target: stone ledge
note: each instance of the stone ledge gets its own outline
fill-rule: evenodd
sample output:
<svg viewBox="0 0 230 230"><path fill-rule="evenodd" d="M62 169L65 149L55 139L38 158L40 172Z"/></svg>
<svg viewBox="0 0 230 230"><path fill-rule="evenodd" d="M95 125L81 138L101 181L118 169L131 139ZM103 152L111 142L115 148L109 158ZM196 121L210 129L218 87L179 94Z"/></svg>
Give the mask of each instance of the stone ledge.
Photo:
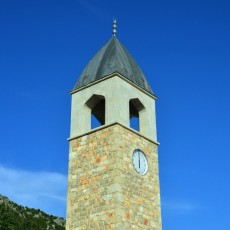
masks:
<svg viewBox="0 0 230 230"><path fill-rule="evenodd" d="M90 131L80 135L68 138L67 140L70 141L86 135L88 135L92 133L96 132L100 130L102 130L115 125L118 125L130 131L147 140L159 146L160 144L159 142L155 141L152 140L148 138L142 134L135 130L129 127L127 127L123 125L118 122L115 122L107 125L103 125L94 129L90 130Z"/></svg>

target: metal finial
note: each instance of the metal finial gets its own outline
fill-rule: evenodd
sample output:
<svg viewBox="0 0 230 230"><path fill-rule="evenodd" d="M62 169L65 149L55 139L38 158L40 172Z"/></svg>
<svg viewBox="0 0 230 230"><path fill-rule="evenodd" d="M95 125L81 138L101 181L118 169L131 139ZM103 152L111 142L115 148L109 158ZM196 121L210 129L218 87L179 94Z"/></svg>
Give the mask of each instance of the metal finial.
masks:
<svg viewBox="0 0 230 230"><path fill-rule="evenodd" d="M117 30L117 23L115 18L113 21L113 31L112 31L114 38L116 36Z"/></svg>

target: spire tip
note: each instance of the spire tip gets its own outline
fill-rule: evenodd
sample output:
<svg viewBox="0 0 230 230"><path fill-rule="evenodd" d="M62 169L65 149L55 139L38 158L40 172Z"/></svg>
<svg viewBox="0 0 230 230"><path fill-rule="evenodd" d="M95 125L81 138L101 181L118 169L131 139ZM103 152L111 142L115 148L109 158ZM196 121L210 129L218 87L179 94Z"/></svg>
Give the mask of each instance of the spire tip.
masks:
<svg viewBox="0 0 230 230"><path fill-rule="evenodd" d="M117 24L116 19L113 19L113 32L112 30L113 37L115 37L117 33Z"/></svg>

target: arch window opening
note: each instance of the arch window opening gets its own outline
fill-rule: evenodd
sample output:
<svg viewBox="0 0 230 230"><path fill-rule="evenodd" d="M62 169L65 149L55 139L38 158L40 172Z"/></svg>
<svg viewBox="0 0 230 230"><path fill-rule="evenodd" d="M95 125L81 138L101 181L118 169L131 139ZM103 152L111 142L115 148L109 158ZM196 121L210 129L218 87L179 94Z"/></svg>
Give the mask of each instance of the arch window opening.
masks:
<svg viewBox="0 0 230 230"><path fill-rule="evenodd" d="M130 128L131 128L139 132L140 132L140 121L139 112L144 109L144 106L143 105L138 98L134 99L131 99L129 102L129 112L130 124Z"/></svg>
<svg viewBox="0 0 230 230"><path fill-rule="evenodd" d="M139 118L139 113L135 106L133 104L131 99L129 103L130 119L130 127L135 130L138 131L140 131Z"/></svg>
<svg viewBox="0 0 230 230"><path fill-rule="evenodd" d="M93 129L101 126L105 124L105 99L101 99L95 106L91 111L91 129Z"/></svg>
<svg viewBox="0 0 230 230"><path fill-rule="evenodd" d="M138 131L140 131L139 117L131 117L130 120L130 127L135 130Z"/></svg>
<svg viewBox="0 0 230 230"><path fill-rule="evenodd" d="M94 129L101 126L105 124L105 100L104 96L98 95L93 95L86 103L86 104L91 110L91 129Z"/></svg>
<svg viewBox="0 0 230 230"><path fill-rule="evenodd" d="M91 115L91 129L94 129L101 126L101 124L96 117L92 114Z"/></svg>

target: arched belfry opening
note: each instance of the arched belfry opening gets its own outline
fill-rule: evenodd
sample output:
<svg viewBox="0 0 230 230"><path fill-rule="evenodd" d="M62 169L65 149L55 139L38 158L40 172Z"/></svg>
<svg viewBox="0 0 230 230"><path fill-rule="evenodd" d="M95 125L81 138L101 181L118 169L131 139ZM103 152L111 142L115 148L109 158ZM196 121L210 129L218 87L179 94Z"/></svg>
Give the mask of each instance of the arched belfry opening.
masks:
<svg viewBox="0 0 230 230"><path fill-rule="evenodd" d="M140 115L140 114L145 108L144 106L138 98L134 98L136 99L131 99L129 102L129 110L130 126L131 128L140 132L141 128L141 119L143 119Z"/></svg>
<svg viewBox="0 0 230 230"><path fill-rule="evenodd" d="M101 95L93 94L95 95L92 95L86 103L85 103L87 107L91 110L91 129L93 129L105 124L105 97Z"/></svg>

